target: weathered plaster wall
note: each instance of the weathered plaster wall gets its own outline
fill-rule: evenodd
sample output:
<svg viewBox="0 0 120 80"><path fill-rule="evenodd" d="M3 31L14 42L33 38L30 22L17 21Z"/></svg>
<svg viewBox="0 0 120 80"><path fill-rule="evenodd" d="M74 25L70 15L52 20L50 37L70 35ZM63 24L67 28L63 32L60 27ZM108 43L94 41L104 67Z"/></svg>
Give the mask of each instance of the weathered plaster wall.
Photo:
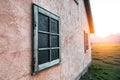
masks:
<svg viewBox="0 0 120 80"><path fill-rule="evenodd" d="M31 67L30 68L31 64L31 3L33 3L29 0L0 0L0 80L29 80L28 74L29 75L30 75Z"/></svg>
<svg viewBox="0 0 120 80"><path fill-rule="evenodd" d="M84 39L83 32L84 30L89 33L88 25L84 7L83 0L80 0L80 4L78 6L73 0L27 0L0 0L0 80L74 80L87 64L91 61L91 56L90 51L89 49L88 53L84 54ZM60 65L55 66L51 68L45 70L39 73L34 76L31 76L31 53L32 55L31 49L31 45L32 41L31 38L32 24L32 3L36 4L59 16L61 19L61 27L60 25L61 30L60 32L61 38L61 57L62 57Z"/></svg>

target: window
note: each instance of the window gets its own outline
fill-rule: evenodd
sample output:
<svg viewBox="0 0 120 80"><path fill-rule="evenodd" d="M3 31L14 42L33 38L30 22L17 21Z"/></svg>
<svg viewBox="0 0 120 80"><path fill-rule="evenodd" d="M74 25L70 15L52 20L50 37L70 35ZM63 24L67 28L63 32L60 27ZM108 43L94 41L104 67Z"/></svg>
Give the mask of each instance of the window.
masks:
<svg viewBox="0 0 120 80"><path fill-rule="evenodd" d="M79 0L73 0L78 4L79 4Z"/></svg>
<svg viewBox="0 0 120 80"><path fill-rule="evenodd" d="M88 32L87 34L84 30L84 48L85 54L89 48L89 43L88 36Z"/></svg>
<svg viewBox="0 0 120 80"><path fill-rule="evenodd" d="M34 18L33 16L34 22L33 21L34 33L34 40L33 44L34 42L33 55L33 74L35 74L37 72L47 68L55 65L60 63L60 44L59 46L60 41L59 38L60 40L59 30L60 18L52 13L38 6L34 5L33 6L33 10Z"/></svg>

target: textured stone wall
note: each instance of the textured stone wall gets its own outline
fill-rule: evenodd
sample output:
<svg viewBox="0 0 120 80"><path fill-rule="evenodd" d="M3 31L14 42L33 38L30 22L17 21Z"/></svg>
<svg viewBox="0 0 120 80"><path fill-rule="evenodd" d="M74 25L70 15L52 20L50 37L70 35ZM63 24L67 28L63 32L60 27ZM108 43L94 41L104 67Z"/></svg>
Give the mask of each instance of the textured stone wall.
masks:
<svg viewBox="0 0 120 80"><path fill-rule="evenodd" d="M83 0L80 0L80 4L78 5L73 1L75 0L0 0L0 80L73 80L77 77L79 73L81 73L84 68L91 60L91 53L90 49L85 55L84 52L84 39L83 32L84 30L89 33L88 22L87 24L87 19L83 2ZM55 66L51 68L45 70L33 76L31 76L31 65L32 59L31 61L32 54L31 50L32 44L31 46L32 40L32 5L33 3L38 5L59 16L61 20L60 32L61 38L61 61L60 65Z"/></svg>

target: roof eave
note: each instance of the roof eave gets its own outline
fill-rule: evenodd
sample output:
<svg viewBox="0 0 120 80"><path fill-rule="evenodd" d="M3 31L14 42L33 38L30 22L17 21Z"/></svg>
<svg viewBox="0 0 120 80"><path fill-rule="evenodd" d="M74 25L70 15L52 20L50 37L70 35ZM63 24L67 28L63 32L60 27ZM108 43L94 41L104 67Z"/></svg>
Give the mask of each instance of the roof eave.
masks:
<svg viewBox="0 0 120 80"><path fill-rule="evenodd" d="M95 32L94 30L94 26L93 22L91 9L89 0L84 0L85 7L87 16L89 27L90 32L91 34Z"/></svg>

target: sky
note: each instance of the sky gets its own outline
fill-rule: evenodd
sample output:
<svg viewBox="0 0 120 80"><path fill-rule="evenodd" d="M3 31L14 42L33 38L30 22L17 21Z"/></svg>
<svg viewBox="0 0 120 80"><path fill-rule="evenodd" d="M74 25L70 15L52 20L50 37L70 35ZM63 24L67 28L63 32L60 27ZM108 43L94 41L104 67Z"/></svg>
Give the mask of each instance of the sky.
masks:
<svg viewBox="0 0 120 80"><path fill-rule="evenodd" d="M106 36L112 34L120 33L120 0L90 0L91 7L93 19L95 31L95 35L102 36Z"/></svg>

